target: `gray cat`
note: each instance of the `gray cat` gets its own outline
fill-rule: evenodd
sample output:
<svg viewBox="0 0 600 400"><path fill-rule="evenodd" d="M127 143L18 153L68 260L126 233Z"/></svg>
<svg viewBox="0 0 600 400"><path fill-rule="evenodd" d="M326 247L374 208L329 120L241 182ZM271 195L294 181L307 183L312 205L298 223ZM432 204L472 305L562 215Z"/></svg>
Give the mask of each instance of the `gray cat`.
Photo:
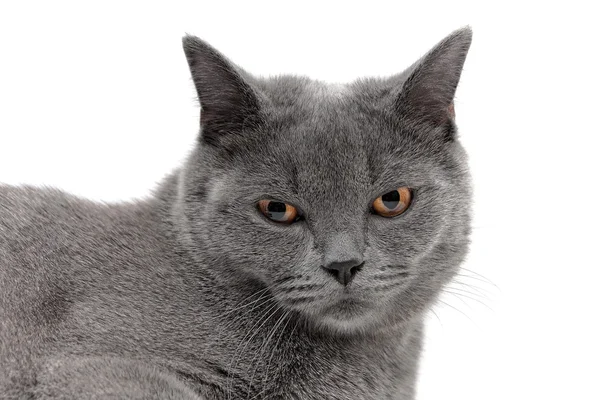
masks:
<svg viewBox="0 0 600 400"><path fill-rule="evenodd" d="M413 399L425 314L444 286L453 278L467 251L470 229L470 184L465 152L457 140L453 98L471 40L470 28L454 32L404 72L386 79L370 78L337 87L294 75L262 79L249 75L201 40L187 35L182 41L202 108L199 139L184 165L167 177L150 198L122 204L98 204L57 190L0 186L0 397L12 399L96 399L117 398L158 399Z"/></svg>

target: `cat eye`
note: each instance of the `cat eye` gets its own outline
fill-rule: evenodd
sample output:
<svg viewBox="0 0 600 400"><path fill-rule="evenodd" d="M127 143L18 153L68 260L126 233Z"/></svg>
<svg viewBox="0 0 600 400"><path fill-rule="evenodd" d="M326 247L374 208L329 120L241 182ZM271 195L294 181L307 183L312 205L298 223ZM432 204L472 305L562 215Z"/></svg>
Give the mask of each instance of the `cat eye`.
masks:
<svg viewBox="0 0 600 400"><path fill-rule="evenodd" d="M258 207L262 214L271 220L277 222L281 223L290 224L299 220L300 219L300 215L297 209L293 206L289 204L283 202L270 200L260 200L258 203Z"/></svg>
<svg viewBox="0 0 600 400"><path fill-rule="evenodd" d="M380 216L391 218L399 215L405 212L411 204L412 198L412 191L407 187L401 187L397 189L384 194L375 200L372 205L373 211Z"/></svg>

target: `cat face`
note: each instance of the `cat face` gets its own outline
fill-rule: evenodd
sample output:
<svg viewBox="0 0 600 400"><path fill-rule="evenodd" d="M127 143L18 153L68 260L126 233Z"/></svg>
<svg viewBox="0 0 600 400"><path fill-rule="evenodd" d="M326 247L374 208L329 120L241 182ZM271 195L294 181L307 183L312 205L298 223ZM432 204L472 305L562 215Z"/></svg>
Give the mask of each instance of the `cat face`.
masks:
<svg viewBox="0 0 600 400"><path fill-rule="evenodd" d="M461 30L449 36L404 73L385 79L366 79L342 86L333 86L303 78L286 76L268 79L252 78L198 39L188 37L183 42L202 106L200 139L183 173L185 212L193 242L197 242L222 275L238 281L260 281L284 310L294 311L316 327L346 334L403 322L419 314L434 299L444 283L450 279L466 253L469 233L469 179L464 152L456 138L452 100L470 41L470 30Z"/></svg>

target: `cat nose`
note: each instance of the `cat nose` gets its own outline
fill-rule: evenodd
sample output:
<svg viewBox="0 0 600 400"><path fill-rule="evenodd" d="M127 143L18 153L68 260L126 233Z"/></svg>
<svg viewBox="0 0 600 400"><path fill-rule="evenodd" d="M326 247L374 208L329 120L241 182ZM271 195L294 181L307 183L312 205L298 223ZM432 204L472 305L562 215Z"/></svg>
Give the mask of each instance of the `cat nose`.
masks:
<svg viewBox="0 0 600 400"><path fill-rule="evenodd" d="M346 260L348 261L336 262L332 262L322 267L337 280L341 285L347 286L353 279L357 272L361 269L364 264L363 260L357 259Z"/></svg>

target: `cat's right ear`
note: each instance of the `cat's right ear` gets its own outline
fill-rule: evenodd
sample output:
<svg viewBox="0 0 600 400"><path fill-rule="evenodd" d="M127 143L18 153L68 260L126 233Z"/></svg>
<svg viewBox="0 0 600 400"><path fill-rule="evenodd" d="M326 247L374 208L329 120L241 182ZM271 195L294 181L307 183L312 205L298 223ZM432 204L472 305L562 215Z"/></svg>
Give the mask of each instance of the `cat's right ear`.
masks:
<svg viewBox="0 0 600 400"><path fill-rule="evenodd" d="M208 144L218 145L222 136L239 133L244 129L260 123L260 112L258 98L252 89L242 76L242 71L216 50L200 39L187 34L183 39L183 47L198 96L201 108L200 122L201 128L201 140Z"/></svg>

